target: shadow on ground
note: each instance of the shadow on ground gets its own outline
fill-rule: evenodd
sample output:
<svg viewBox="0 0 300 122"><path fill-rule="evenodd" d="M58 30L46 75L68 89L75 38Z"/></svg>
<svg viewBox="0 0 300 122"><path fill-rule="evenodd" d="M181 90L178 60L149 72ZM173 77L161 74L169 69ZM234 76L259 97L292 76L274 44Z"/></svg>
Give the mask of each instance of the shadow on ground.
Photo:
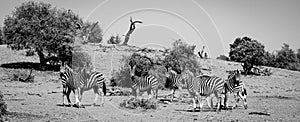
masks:
<svg viewBox="0 0 300 122"><path fill-rule="evenodd" d="M21 69L32 69L40 71L59 71L60 67L59 65L46 65L41 67L40 64L41 63L33 62L13 62L15 63L11 63L1 64L0 67L6 68Z"/></svg>

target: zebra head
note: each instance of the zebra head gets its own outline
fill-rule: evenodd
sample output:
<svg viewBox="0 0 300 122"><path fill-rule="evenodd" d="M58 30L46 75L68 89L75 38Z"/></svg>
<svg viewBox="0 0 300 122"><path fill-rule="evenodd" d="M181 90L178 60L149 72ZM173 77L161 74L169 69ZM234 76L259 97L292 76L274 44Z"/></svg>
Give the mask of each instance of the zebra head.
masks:
<svg viewBox="0 0 300 122"><path fill-rule="evenodd" d="M229 72L228 79L229 80L233 82L234 82L234 84L238 85L241 80L241 71L237 69L237 70L230 71L226 71L228 74Z"/></svg>
<svg viewBox="0 0 300 122"><path fill-rule="evenodd" d="M60 66L60 72L73 72L73 69L70 67L65 63L65 64Z"/></svg>

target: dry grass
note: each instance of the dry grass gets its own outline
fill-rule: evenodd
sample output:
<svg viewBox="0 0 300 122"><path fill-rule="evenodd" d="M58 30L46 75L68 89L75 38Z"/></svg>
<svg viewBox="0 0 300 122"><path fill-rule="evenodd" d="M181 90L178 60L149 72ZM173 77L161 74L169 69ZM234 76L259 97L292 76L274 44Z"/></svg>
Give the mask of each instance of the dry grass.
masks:
<svg viewBox="0 0 300 122"><path fill-rule="evenodd" d="M105 97L105 103L103 107L99 106L89 106L93 101L95 96L92 90L88 91L84 93L82 103L87 107L84 109L79 109L72 107L66 107L60 106L62 103L62 86L58 76L58 72L33 70L34 78L34 83L15 82L11 82L11 76L21 70L28 74L29 69L17 69L5 67L0 67L0 88L3 93L8 112L16 112L12 116L8 115L11 121L192 121L196 120L201 121L300 121L300 103L300 72L293 71L275 68L270 68L273 73L269 76L242 76L242 79L245 83L248 94L247 98L248 106L246 111L240 102L238 109L223 111L218 113L214 112L191 112L192 108L191 99L184 97L182 103L181 101L170 104L165 104L148 101L135 101L127 102L127 106L131 108L126 108L126 104L123 100L127 100L131 96L123 95L114 95ZM128 56L135 50L125 47L106 48L105 53L100 47L86 44L83 48L91 55L96 70L102 72L107 80L112 78L113 70L117 71L123 65L121 61L123 56ZM223 78L227 78L227 70L243 69L239 63L210 59L199 59L200 64L203 69L209 69L203 71L204 74L215 75ZM34 56L27 57L23 54L19 52L15 52L8 49L4 46L0 46L0 64L20 62L38 62L38 58ZM159 99L164 95L170 93L170 90L159 90ZM125 78L116 79L117 83L128 83L129 81ZM229 98L229 107L235 104L232 93ZM129 89L121 88L121 92L130 93ZM70 100L74 103L75 101L73 92L71 93ZM187 90L183 90L180 94L188 94ZM267 113L268 116L262 115L259 113ZM205 103L204 109L209 108ZM120 103L123 103L124 107L120 107ZM101 104L99 99L96 104ZM176 95L180 93L177 90Z"/></svg>

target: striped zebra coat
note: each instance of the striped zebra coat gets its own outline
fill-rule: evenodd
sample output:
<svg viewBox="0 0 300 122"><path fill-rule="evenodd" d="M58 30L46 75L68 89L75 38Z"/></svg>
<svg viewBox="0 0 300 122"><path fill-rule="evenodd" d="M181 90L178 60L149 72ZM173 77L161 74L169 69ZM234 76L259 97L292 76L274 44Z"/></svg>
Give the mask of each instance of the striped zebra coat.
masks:
<svg viewBox="0 0 300 122"><path fill-rule="evenodd" d="M203 104L201 101L204 99L206 99L206 100L211 103L207 105L212 109L212 104L213 106L212 100L210 96L215 95L218 101L218 105L217 110L220 110L221 104L221 96L223 92L224 94L224 86L225 82L222 78L214 76L208 76L204 75L198 76L195 77L189 70L185 71L181 74L181 80L173 80L175 85L179 87L179 89L182 89L183 87L187 89L190 95L193 99L193 103L194 111L196 108L196 99L198 99L200 107L200 109L202 108ZM175 81L179 81L180 82L175 82ZM180 74L176 74L174 75L178 75ZM171 70L170 70L171 72L173 71Z"/></svg>
<svg viewBox="0 0 300 122"><path fill-rule="evenodd" d="M226 96L227 96L228 96L227 92L235 94L234 95L234 97L236 101L236 103L234 107L235 109L238 105L238 103L240 99L243 100L243 104L245 109L247 109L247 101L246 99L247 93L244 82L241 79L240 81L240 77L241 75L239 70L235 70L233 71L227 71L228 74L229 72L228 79L227 78L225 86L226 92ZM225 104L226 105L227 105L226 102L227 104L227 99L224 100ZM228 98L228 97L225 97L227 98Z"/></svg>
<svg viewBox="0 0 300 122"><path fill-rule="evenodd" d="M65 65L61 68L61 76L63 87L63 101L65 93L70 104L69 96L70 94L70 90L74 91L73 92L77 91L75 95L76 101L75 103L80 107L82 106L81 103L82 96L83 92L88 90L93 89L96 96L95 97L94 104L92 105L95 105L98 98L99 95L100 97L100 89L102 88L103 95L102 93L102 100L101 105L105 104L104 103L104 96L106 93L106 89L105 78L104 78L102 73L96 71L90 72L92 73L87 73L85 68L84 68L78 73L74 72L69 66Z"/></svg>
<svg viewBox="0 0 300 122"><path fill-rule="evenodd" d="M147 93L149 96L148 100L149 99L153 97L151 96L155 96L156 100L157 99L158 93L158 84L159 86L158 79L157 80L156 76L148 74L144 76L138 77L140 76L136 76L134 72L135 72L136 66L135 64L130 71L131 81L132 79L132 92L136 99L140 92L144 92L147 91Z"/></svg>
<svg viewBox="0 0 300 122"><path fill-rule="evenodd" d="M209 102L208 105L212 110L213 104L211 97L213 94L217 99L217 110L221 110L221 105L222 93L226 92L225 91L224 86L225 82L224 79L221 78L216 76L210 76L202 75L204 76L199 76L192 78L188 79L186 83L187 87L188 90L191 96L194 96L194 99L197 97L200 105L200 110L204 104L201 102L203 98L207 98L205 99ZM194 103L194 108L196 108L195 102ZM192 100L194 101L196 100Z"/></svg>

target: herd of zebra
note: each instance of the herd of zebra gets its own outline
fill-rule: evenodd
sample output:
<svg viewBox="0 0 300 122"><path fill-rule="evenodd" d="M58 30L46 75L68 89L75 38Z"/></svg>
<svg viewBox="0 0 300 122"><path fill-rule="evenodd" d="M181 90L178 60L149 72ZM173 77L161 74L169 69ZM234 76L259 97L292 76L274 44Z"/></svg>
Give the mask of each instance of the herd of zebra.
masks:
<svg viewBox="0 0 300 122"><path fill-rule="evenodd" d="M247 109L247 105L246 96L247 94L244 82L240 81L241 74L239 70L227 71L229 74L227 80L216 76L212 76L204 75L194 76L193 73L188 70L184 70L183 72L179 74L172 69L168 68L165 74L166 79L170 80L170 89L172 90L171 97L173 101L176 88L180 91L183 89L187 89L193 101L193 105L194 111L196 108L196 101L198 100L200 108L201 110L203 106L203 100L206 100L210 109L213 109L213 101L212 103L213 94L217 99L217 111L221 110L221 103L223 97L223 106L228 109L227 102L229 93L233 93L236 101L235 107L237 107L240 98L243 102L244 108ZM80 107L84 107L81 103L83 92L88 90L93 89L96 96L95 95L94 105L97 103L98 96L102 95L101 105L105 104L104 103L104 97L106 93L106 88L105 79L102 73L95 71L89 71L84 67L78 72L74 72L72 68L65 64L61 66L60 71L60 77L62 81L63 89L63 105L65 105L65 96L66 96L70 106L71 102L69 97L72 90L75 95L76 100L74 105ZM148 74L144 76L137 76L135 73L136 67L135 65L130 67L130 75L132 82L132 92L135 98L140 94L138 93L147 91L150 99L154 95L157 100L159 82L157 77L154 75Z"/></svg>

